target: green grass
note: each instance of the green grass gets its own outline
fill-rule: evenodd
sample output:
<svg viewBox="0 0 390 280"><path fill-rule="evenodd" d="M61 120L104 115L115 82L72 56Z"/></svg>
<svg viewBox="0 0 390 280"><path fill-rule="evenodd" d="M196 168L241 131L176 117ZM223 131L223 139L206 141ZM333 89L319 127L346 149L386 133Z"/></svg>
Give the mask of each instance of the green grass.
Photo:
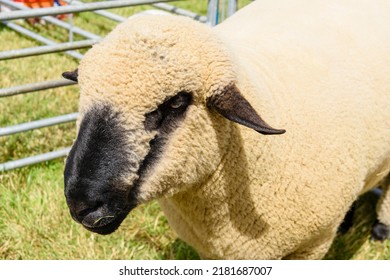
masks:
<svg viewBox="0 0 390 280"><path fill-rule="evenodd" d="M390 259L390 241L383 242L370 241L370 235L371 227L375 221L376 217L375 212L375 207L378 197L372 193L367 193L360 198L357 202L357 206L354 219L353 226L351 229L344 234L339 236L333 243L328 253L325 257L325 259Z"/></svg>
<svg viewBox="0 0 390 280"><path fill-rule="evenodd" d="M151 203L137 208L128 216L120 228L113 235L101 236L89 232L71 219L63 193L63 158L48 162L7 172L0 173L0 259L199 259L195 251L177 238L170 228L157 203ZM77 85L0 99L0 127L73 112L77 111L78 97ZM63 54L51 54L33 57L0 61L0 88L52 79L58 79L64 71L76 68L78 61ZM326 258L337 259L390 259L390 243L378 243L369 241L369 228L374 219L373 211L374 197L366 197L359 208L356 225L349 233L337 239ZM70 146L75 136L75 125L71 123L0 138L0 163ZM88 12L76 15L74 19L76 25L89 31L104 36L116 25L112 22ZM31 47L39 44L0 25L0 51L5 50ZM51 25L31 27L24 23L25 26L59 42L67 41L67 32ZM180 1L173 4L205 15L207 8L207 0ZM149 7L143 6L135 8L115 9L110 11L127 16ZM241 1L240 5L246 5L250 0Z"/></svg>
<svg viewBox="0 0 390 280"><path fill-rule="evenodd" d="M63 163L59 160L47 164L43 164L1 175L1 201L2 205L0 223L0 259L142 259L174 259L178 257L187 258L193 258L197 255L184 244L178 244L175 237L169 229L167 222L156 203L145 205L135 210L115 234L108 236L100 236L87 231L71 220L63 195L63 186L62 179Z"/></svg>
<svg viewBox="0 0 390 280"><path fill-rule="evenodd" d="M48 162L7 172L0 173L0 259L198 259L196 252L177 238L170 228L157 203L151 203L140 207L132 212L118 231L108 236L102 236L88 232L71 219L63 193L63 158ZM0 100L0 127L45 118L77 111L79 93L77 85L4 98ZM0 61L0 87L4 88L17 85L60 78L62 72L76 68L79 61L63 54L49 54L38 56L4 61ZM75 137L75 124L71 123L0 138L0 163L69 146ZM75 25L102 36L114 28L116 24L109 20L95 15L91 12L75 15L74 19ZM40 44L0 25L0 51L32 47ZM57 42L68 41L67 32L52 25L39 25L31 26L23 21L22 25ZM196 4L195 10L205 14L207 4L200 1L186 1L175 4L191 10L191 5ZM113 9L112 12L125 16L150 8L148 5L134 8ZM76 41L83 38L76 36Z"/></svg>

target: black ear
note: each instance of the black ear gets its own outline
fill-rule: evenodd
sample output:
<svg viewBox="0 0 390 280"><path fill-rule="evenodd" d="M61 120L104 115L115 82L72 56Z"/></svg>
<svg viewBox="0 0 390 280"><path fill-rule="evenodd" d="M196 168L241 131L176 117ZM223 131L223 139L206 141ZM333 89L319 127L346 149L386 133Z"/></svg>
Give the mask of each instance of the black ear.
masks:
<svg viewBox="0 0 390 280"><path fill-rule="evenodd" d="M223 92L212 96L207 100L208 107L213 108L219 113L226 118L232 121L248 127L253 129L262 134L268 135L273 134L282 134L286 132L285 130L281 129L275 129L270 126L264 121L261 118L247 100L243 97L238 89L235 84L231 84L224 89Z"/></svg>
<svg viewBox="0 0 390 280"><path fill-rule="evenodd" d="M62 76L66 79L73 81L78 82L78 70L77 67L74 71L70 71L62 73Z"/></svg>

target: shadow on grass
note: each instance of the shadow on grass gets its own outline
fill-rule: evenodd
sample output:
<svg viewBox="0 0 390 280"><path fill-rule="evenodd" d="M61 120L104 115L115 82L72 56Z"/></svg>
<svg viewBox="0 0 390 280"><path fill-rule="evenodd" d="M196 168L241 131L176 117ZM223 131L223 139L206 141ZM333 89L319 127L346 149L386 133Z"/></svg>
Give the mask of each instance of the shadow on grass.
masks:
<svg viewBox="0 0 390 280"><path fill-rule="evenodd" d="M353 220L353 225L346 233L338 235L324 259L333 260L347 260L352 258L363 245L370 237L371 228L374 223L376 219L375 208L378 198L376 195L370 192L362 196L357 202L356 208Z"/></svg>

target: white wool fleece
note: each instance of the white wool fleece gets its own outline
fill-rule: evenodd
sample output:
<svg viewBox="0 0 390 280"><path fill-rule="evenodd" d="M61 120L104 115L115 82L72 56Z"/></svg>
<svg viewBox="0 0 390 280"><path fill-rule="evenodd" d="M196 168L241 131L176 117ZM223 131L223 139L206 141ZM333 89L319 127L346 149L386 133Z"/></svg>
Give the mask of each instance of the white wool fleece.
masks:
<svg viewBox="0 0 390 280"><path fill-rule="evenodd" d="M170 224L180 237L194 247L204 258L227 259L321 259L327 251L346 212L359 195L380 184L387 190L388 184L383 183L390 169L390 1L384 0L295 0L259 0L252 3L215 28L209 28L191 20L175 16L137 17L121 24L99 44L87 53L79 68L81 93L80 109L83 114L94 103L110 103L123 114L123 125L135 133L129 140L139 158L144 158L148 151L148 143L153 136L142 128L144 116L167 98L181 91L191 92L194 99L185 118L166 143L160 159L149 171L144 182L140 187L140 196L143 202L158 199ZM221 94L228 84L234 84L259 114L273 126L286 129L286 134L275 136L264 136L251 129L229 121L207 107L206 102L210 96ZM386 191L378 211L380 222L390 225L390 192ZM129 175L129 184L135 179Z"/></svg>

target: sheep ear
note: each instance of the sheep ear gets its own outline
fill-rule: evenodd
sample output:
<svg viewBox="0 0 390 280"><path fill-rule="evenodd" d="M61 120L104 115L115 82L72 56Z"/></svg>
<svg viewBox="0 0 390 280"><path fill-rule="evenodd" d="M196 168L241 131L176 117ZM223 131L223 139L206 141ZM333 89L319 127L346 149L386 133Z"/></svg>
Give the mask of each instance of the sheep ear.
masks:
<svg viewBox="0 0 390 280"><path fill-rule="evenodd" d="M216 110L220 114L224 117L232 121L253 129L258 132L265 135L276 134L282 134L286 131L282 129L275 129L270 126L258 115L254 109L250 104L241 94L238 88L233 83L224 89L222 93L211 96L207 101L207 106Z"/></svg>
<svg viewBox="0 0 390 280"><path fill-rule="evenodd" d="M70 71L62 73L62 76L66 79L73 81L78 82L78 70L77 67L74 71Z"/></svg>

